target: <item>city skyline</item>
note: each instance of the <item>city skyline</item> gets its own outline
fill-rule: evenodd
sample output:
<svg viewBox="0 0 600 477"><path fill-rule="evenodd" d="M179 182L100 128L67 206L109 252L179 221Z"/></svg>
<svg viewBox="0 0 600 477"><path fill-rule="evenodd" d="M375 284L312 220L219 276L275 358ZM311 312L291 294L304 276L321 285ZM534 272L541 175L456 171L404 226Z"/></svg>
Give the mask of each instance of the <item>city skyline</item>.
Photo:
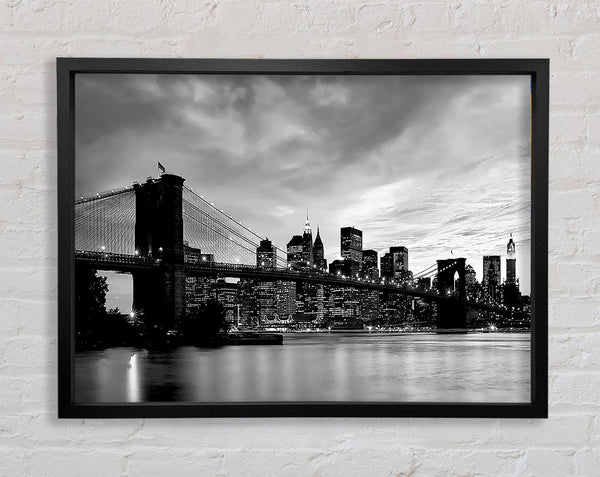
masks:
<svg viewBox="0 0 600 477"><path fill-rule="evenodd" d="M513 242L513 250L516 248L513 234L509 233L504 243L501 247L497 246L493 248L498 253L487 253L481 256L479 266L471 257L462 256L467 259L467 264L471 265L477 271L479 268L479 273L477 273L477 279L481 282L483 278L483 263L484 257L494 255L499 256L505 265L500 267L502 280L504 282L507 278L506 259L510 257L506 250L506 246L509 241ZM400 247L405 247L398 242L393 245L379 249L375 248L370 248L363 245L362 250L375 250L378 255L378 266L381 268L380 262L383 255L391 250L389 248ZM325 257L335 257L328 261L329 264L334 260L339 260L344 258L340 247L338 247L339 252L336 257L335 252L329 254L325 252ZM456 255L452 250L449 256L438 257L439 259L458 258L460 255ZM410 266L408 270L417 273L427 268L414 269ZM513 251L514 256L513 258L518 264L519 253ZM340 231L345 228L355 228L354 226L340 227ZM365 231L357 227L356 228L360 231L364 233ZM324 239L323 242L325 250L327 250ZM285 251L285 248L280 246L281 250ZM515 277L519 279L518 272ZM410 247L406 247L410 253ZM504 252L498 251L503 248ZM430 265L434 263L433 261Z"/></svg>
<svg viewBox="0 0 600 477"><path fill-rule="evenodd" d="M313 231L319 226L327 262L340 258L339 229L351 225L364 231L363 248L384 252L393 245L407 246L414 273L443 258L466 257L481 281L483 255L501 255L504 262L507 236L512 232L516 246L517 272L523 293L529 294L529 78L515 76L439 77L281 76L77 75L76 184L77 196L130 184L156 174L156 161L186 178L186 185L202 194L263 237L267 237L283 249L292 235L301 234L307 206ZM502 277L507 273L503 262Z"/></svg>
<svg viewBox="0 0 600 477"><path fill-rule="evenodd" d="M515 246L511 233L505 247L506 253L490 254L482 256L481 275L475 273L475 278L480 285L485 288L486 274L486 260L497 258L500 275L497 284L512 283L508 269L508 259L515 260ZM111 281L116 287L118 291L108 292L107 301L110 307L117 307L122 310L128 310L131 290L130 276L106 271L101 274L111 276ZM297 239L302 239L302 235L294 234L287 246L288 253L284 248L279 248L280 259L293 263L305 257L291 258L302 253L302 242L298 242L298 252L293 252L290 256L289 247ZM265 260L272 264L267 266L277 267L277 261L273 258L266 259L261 255L265 253L264 245L278 247L267 238L262 240L256 251L256 259L257 267L265 267ZM382 263L382 257L395 249L405 249L405 253L410 257L409 248L395 245L379 251L376 250L377 256L378 278L383 279L384 275ZM349 229L362 235L363 231L352 227L340 227L340 255L336 259L326 262L325 272L329 267L329 273L332 273L329 266L335 261L344 260L343 244L344 240L344 230ZM306 234L312 232L307 212L307 216L303 230ZM519 291L525 295L530 294L522 289L518 274L513 277L518 285ZM432 280L431 270L420 277L415 276L414 285L417 286L417 279L427 277ZM409 266L406 270L416 275L423 270L415 270ZM461 257L466 259L466 264L475 270L475 266L470 262L468 257ZM362 252L374 250L362 247ZM512 251L508 252L507 244ZM363 257L359 260L364 264ZM459 258L455 256L446 259ZM279 253L275 249L275 256ZM315 236L320 236L318 231ZM235 283L238 279L232 279Z"/></svg>

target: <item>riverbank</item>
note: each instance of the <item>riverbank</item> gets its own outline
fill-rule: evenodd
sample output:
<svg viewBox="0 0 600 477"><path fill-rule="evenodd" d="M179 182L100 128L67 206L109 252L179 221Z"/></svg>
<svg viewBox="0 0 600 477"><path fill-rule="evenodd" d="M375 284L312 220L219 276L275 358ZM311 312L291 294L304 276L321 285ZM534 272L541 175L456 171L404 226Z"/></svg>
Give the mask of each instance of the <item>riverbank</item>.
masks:
<svg viewBox="0 0 600 477"><path fill-rule="evenodd" d="M76 343L75 348L76 352L81 352L95 350L100 350L115 347L125 347L130 346L138 348L155 349L169 349L181 346L187 346L208 347L212 348L226 346L261 345L283 345L283 335L278 333L262 332L231 332L224 334L209 338L195 339L185 338L177 336L167 336L164 340L154 341L148 341L141 339L130 342L122 341L95 343Z"/></svg>
<svg viewBox="0 0 600 477"><path fill-rule="evenodd" d="M435 329L399 329L375 329L371 330L365 329L320 329L286 330L282 329L249 331L236 331L210 338L202 339L192 339L173 336L169 336L166 340L150 342L139 340L132 342L88 343L76 343L75 348L76 352L80 352L92 350L99 350L114 347L132 346L137 348L158 349L167 349L182 346L193 346L211 348L227 346L284 345L284 335L353 335L357 336L366 335L407 335L476 334L529 334L530 330L526 328L518 329L498 329L492 330L488 328L444 331L439 331Z"/></svg>
<svg viewBox="0 0 600 477"><path fill-rule="evenodd" d="M186 342L182 342L179 344L189 344L194 346L203 347L238 346L249 345L283 345L283 334L267 333L241 332L235 332L209 339L197 340L186 340Z"/></svg>

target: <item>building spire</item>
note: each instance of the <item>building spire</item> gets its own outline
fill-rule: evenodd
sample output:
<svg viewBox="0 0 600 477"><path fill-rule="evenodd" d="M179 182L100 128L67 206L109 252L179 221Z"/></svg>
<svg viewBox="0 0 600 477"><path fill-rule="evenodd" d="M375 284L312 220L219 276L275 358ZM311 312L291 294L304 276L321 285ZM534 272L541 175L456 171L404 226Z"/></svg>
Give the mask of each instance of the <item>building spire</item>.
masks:
<svg viewBox="0 0 600 477"><path fill-rule="evenodd" d="M315 246L323 248L322 247L323 245L322 240L320 236L320 231L318 226L317 228L317 232L314 244Z"/></svg>
<svg viewBox="0 0 600 477"><path fill-rule="evenodd" d="M515 257L515 253L516 249L515 244L512 237L512 233L511 232L509 240L507 244L507 253L508 259L514 259Z"/></svg>
<svg viewBox="0 0 600 477"><path fill-rule="evenodd" d="M307 215L305 224L304 229L304 233L307 234L311 234L312 236L312 230L310 225L308 213L308 208L307 210Z"/></svg>

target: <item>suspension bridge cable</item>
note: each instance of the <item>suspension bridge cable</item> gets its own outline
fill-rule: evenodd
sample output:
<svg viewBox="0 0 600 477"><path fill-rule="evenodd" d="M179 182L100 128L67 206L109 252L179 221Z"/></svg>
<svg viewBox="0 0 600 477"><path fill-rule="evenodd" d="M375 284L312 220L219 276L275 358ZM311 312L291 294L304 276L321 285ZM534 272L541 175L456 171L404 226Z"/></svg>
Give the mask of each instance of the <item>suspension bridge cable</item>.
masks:
<svg viewBox="0 0 600 477"><path fill-rule="evenodd" d="M190 194L196 199L214 211L217 217L210 215L208 211L203 211L190 201L186 199L191 206L197 208L199 212L203 213L217 221L229 230L235 233L241 238L244 235L237 231L231 226L226 225L224 221L217 218L218 216L223 217L228 221L230 221L262 242L263 238L247 227L208 201L185 185L184 190ZM287 265L287 258L284 258L278 255L276 257L277 262ZM274 249L282 253L286 257L287 257L287 252L274 244L273 245ZM259 243L253 241L247 237L244 236L244 240L258 247Z"/></svg>
<svg viewBox="0 0 600 477"><path fill-rule="evenodd" d="M263 238L245 226L229 215L225 214L223 210L217 208L214 204L209 202L201 196L200 196L192 190L186 186L183 186L184 189L189 192L198 199L213 209L217 212L223 215L240 227L247 231L253 235L258 239L263 240Z"/></svg>
<svg viewBox="0 0 600 477"><path fill-rule="evenodd" d="M184 205L187 205L196 211L216 221L220 225L229 231L233 233L244 240L254 245L259 245L248 238L244 236L239 232L230 226L210 215L208 212L204 211L195 205L188 201L184 199Z"/></svg>
<svg viewBox="0 0 600 477"><path fill-rule="evenodd" d="M133 189L110 193L84 201L79 201L75 205L75 245L77 250L104 251L114 253L133 253L135 245L135 199Z"/></svg>
<svg viewBox="0 0 600 477"><path fill-rule="evenodd" d="M208 227L211 230L215 232L230 241L249 252L252 254L255 254L255 250L248 248L242 244L239 243L230 237L225 236L221 234L215 229L211 227L206 224L200 224L200 226ZM197 220L197 219L186 212L183 212L183 214L193 220Z"/></svg>
<svg viewBox="0 0 600 477"><path fill-rule="evenodd" d="M251 251L247 246L239 245L245 249L252 252L253 258L256 251L257 244L253 241L238 231L217 219L193 204L189 203L188 201L184 201L187 209L191 209L191 212L198 212L201 216L209 218L204 220L189 213L185 214L190 218L196 221L194 229L198 234L192 234L187 239L191 238L194 242L199 243L201 249L207 245L222 254L225 248L229 248L230 243L220 239L233 240L231 237L210 226L210 223L219 226L230 234L235 236L255 248ZM202 226L216 233L216 236L209 237L207 233L203 233ZM249 257L247 261L253 261Z"/></svg>
<svg viewBox="0 0 600 477"><path fill-rule="evenodd" d="M431 269L435 269L436 266L437 268L437 264L434 264L430 266L413 275L415 279L416 278L417 278L421 275L431 273L430 271Z"/></svg>
<svg viewBox="0 0 600 477"><path fill-rule="evenodd" d="M126 186L108 191L100 192L91 195L85 196L81 196L75 200L75 204L78 205L84 203L106 198L124 193L129 192L134 188Z"/></svg>

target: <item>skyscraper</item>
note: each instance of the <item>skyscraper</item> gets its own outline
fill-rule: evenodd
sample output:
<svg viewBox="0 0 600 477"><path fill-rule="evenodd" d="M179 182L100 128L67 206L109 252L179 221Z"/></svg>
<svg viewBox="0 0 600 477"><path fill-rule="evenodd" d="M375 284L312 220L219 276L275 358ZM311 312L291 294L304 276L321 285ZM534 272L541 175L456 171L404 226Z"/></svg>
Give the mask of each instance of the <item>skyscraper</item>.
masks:
<svg viewBox="0 0 600 477"><path fill-rule="evenodd" d="M307 283L297 282L282 287L282 293L280 297L280 301L287 312L293 309L295 313L301 314L305 318L310 317L310 321L318 320L322 320L323 316L323 286ZM294 235L287 245L287 260L289 265L314 268L318 266L315 262L315 251L312 236L312 232L307 211L306 221L304 227L302 235ZM324 254L322 242L318 233L317 255L324 263ZM292 306L291 300L295 296L295 302Z"/></svg>
<svg viewBox="0 0 600 477"><path fill-rule="evenodd" d="M214 284L215 294L215 299L224 306L226 320L231 324L237 324L239 318L238 313L239 309L241 306L238 295L238 287L237 283L227 283L224 279L220 279Z"/></svg>
<svg viewBox="0 0 600 477"><path fill-rule="evenodd" d="M408 258L408 249L403 246L397 246L395 247L390 247L390 253L392 257L392 264L393 278L397 280L403 280L407 278L409 269Z"/></svg>
<svg viewBox="0 0 600 477"><path fill-rule="evenodd" d="M479 291L479 285L477 281L476 272L474 268L468 263L465 268L465 290L467 299L474 300L478 300Z"/></svg>
<svg viewBox="0 0 600 477"><path fill-rule="evenodd" d="M468 263L465 268L465 293L467 300L479 300L480 288L476 275L475 269ZM467 308L466 314L467 324L469 327L473 327L477 326L479 319L479 311L472 308Z"/></svg>
<svg viewBox="0 0 600 477"><path fill-rule="evenodd" d="M204 277L186 276L185 280L186 312L189 313L197 309L201 305L207 303L210 299L214 299L214 286L217 279L210 277ZM188 242L184 242L184 256L186 263L193 263L214 262L214 255L202 253L200 248L190 247Z"/></svg>
<svg viewBox="0 0 600 477"><path fill-rule="evenodd" d="M521 302L521 297L518 280L516 276L516 260L515 256L516 248L511 233L507 246L507 255L506 264L507 270L505 283L503 287L503 301L505 306L512 307L518 307Z"/></svg>
<svg viewBox="0 0 600 477"><path fill-rule="evenodd" d="M484 298L489 301L498 301L500 297L499 295L501 278L501 257L496 255L491 256L483 256L483 278L482 283L484 295Z"/></svg>
<svg viewBox="0 0 600 477"><path fill-rule="evenodd" d="M256 253L257 267L265 269L272 269L276 268L276 250L273 246L272 242L268 238L261 241Z"/></svg>
<svg viewBox="0 0 600 477"><path fill-rule="evenodd" d="M507 246L506 272L506 283L511 284L516 284L516 266L515 249L515 245L511 233Z"/></svg>
<svg viewBox="0 0 600 477"><path fill-rule="evenodd" d="M307 216L302 235L294 235L287 245L287 258L288 264L305 267L313 267L314 257L312 233L307 211ZM320 253L323 254L322 243L319 236L320 246Z"/></svg>
<svg viewBox="0 0 600 477"><path fill-rule="evenodd" d="M362 268L363 274L366 278L375 279L379 279L378 259L378 255L377 251L373 250L364 250L363 255Z"/></svg>
<svg viewBox="0 0 600 477"><path fill-rule="evenodd" d="M255 293L256 316L259 324L264 320L272 319L276 312L276 305L277 301L276 292L276 283L271 281L257 281L254 291ZM276 250L270 240L266 239L260 241L256 256L258 268L267 269L272 269L276 268Z"/></svg>
<svg viewBox="0 0 600 477"><path fill-rule="evenodd" d="M320 236L319 227L317 229L317 234L313 246L313 264L319 269L324 271L327 267L327 263L324 257L324 248L322 240Z"/></svg>
<svg viewBox="0 0 600 477"><path fill-rule="evenodd" d="M389 280L393 278L393 261L391 253L387 252L381 258L381 277Z"/></svg>
<svg viewBox="0 0 600 477"><path fill-rule="evenodd" d="M275 282L269 281L264 281L257 281L254 289L256 310L255 308L256 317L258 320L258 324L262 324L266 320L272 320L276 312L276 304L277 302Z"/></svg>
<svg viewBox="0 0 600 477"><path fill-rule="evenodd" d="M287 246L287 259L288 265L301 265L303 262L303 237L300 235L294 235L288 243Z"/></svg>
<svg viewBox="0 0 600 477"><path fill-rule="evenodd" d="M287 319L296 312L296 282L278 281L276 284L276 300L277 312L281 318Z"/></svg>
<svg viewBox="0 0 600 477"><path fill-rule="evenodd" d="M303 233L302 237L303 243L303 249L302 253L303 259L306 265L311 266L313 263L313 249L312 230L310 225L307 210L307 215Z"/></svg>
<svg viewBox="0 0 600 477"><path fill-rule="evenodd" d="M340 246L342 258L350 261L350 262L353 277L360 272L362 261L362 231L352 227L342 227L340 230Z"/></svg>

